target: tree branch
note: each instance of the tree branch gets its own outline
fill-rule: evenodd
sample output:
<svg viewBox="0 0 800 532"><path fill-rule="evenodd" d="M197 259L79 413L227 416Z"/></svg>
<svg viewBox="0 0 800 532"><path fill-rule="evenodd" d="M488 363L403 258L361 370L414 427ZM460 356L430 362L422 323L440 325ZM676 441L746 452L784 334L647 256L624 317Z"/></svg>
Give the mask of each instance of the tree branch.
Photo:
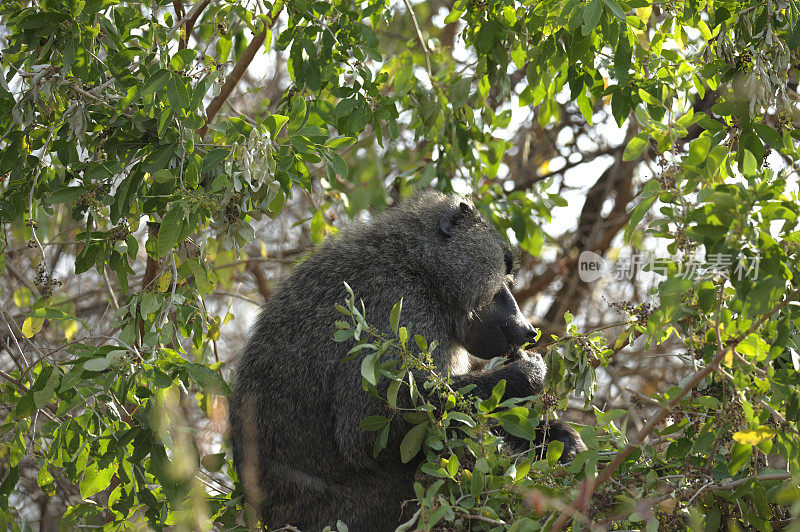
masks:
<svg viewBox="0 0 800 532"><path fill-rule="evenodd" d="M205 122L198 132L201 137L204 137L207 132L209 125L231 94L245 72L254 58L256 53L263 45L265 41L267 33L276 23L281 11L275 13L269 24L264 23L264 27L262 32L254 37L247 47L229 75L227 77L218 96L212 100L207 109Z"/></svg>
<svg viewBox="0 0 800 532"><path fill-rule="evenodd" d="M207 6L210 4L211 0L201 0L196 4L181 18L169 29L166 35L167 42L187 21L191 21L192 24ZM187 40L188 38L188 30L187 32Z"/></svg>
<svg viewBox="0 0 800 532"><path fill-rule="evenodd" d="M272 292L265 274L261 267L260 263L256 261L253 261L249 263L247 268L253 276L256 282L257 287L260 294L266 302L271 296Z"/></svg>

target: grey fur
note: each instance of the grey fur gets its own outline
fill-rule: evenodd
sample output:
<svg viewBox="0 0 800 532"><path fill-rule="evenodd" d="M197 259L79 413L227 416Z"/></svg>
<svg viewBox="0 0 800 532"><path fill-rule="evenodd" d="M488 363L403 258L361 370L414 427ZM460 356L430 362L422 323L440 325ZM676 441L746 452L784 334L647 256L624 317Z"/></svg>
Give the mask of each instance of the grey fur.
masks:
<svg viewBox="0 0 800 532"><path fill-rule="evenodd" d="M393 530L401 520L401 502L413 498L412 485L417 463L401 464L398 444L407 427L393 427L388 449L373 459L374 433L364 432L358 424L365 416L381 414L384 407L361 389L360 359L342 363L351 344L333 342L334 322L341 317L333 307L346 298L345 281L365 304L367 322L387 330L392 306L403 298L402 324L429 340L439 340L439 346L433 353L434 363L443 370L456 370L453 354L463 345L470 320L503 287L507 246L496 230L463 199L426 191L376 216L368 223L355 225L328 239L282 281L259 315L238 366L230 406L231 437L235 462L250 498L261 502L263 521L271 528L291 524L305 530L318 530L341 519L353 530ZM523 396L540 392L545 369L539 358L522 357L496 370L456 376L455 385L477 384L474 394L485 397L501 378L507 379L507 396Z"/></svg>

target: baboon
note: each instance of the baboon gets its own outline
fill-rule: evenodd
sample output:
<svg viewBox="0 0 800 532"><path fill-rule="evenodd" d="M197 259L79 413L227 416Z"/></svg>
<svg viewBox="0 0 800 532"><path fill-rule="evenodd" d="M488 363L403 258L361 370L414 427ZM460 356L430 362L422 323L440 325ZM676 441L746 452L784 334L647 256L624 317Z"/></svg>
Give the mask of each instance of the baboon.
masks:
<svg viewBox="0 0 800 532"><path fill-rule="evenodd" d="M512 268L512 252L496 230L467 199L426 191L330 238L296 266L277 287L255 323L237 368L230 405L231 438L234 460L249 498L257 502L265 525L275 527L291 524L303 530L317 530L341 520L352 530L392 530L400 523L402 502L413 497L413 481L418 461L402 464L398 445L406 429L399 418L389 437L389 447L373 458L374 433L362 431L358 422L369 415L384 414L387 407L361 390L360 358L343 363L352 344L333 342L334 322L341 317L334 307L347 297L345 281L364 305L368 322L388 331L390 309L403 298L401 321L414 333L440 343L432 353L434 365L452 374L455 388L475 384L472 394L485 399L501 379L506 379L505 397L523 397L541 392L545 369L540 357L521 354L504 366L483 372L468 372L468 353L484 359L507 354L534 337L535 330L521 313L505 282ZM565 425L554 432L565 442L564 457L569 458L585 447L574 429Z"/></svg>

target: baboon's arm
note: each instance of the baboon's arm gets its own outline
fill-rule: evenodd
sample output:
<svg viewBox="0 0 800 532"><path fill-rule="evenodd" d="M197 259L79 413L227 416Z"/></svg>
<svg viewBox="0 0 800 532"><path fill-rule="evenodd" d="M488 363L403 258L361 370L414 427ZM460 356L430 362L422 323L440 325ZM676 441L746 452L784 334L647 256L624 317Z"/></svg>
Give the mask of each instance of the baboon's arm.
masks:
<svg viewBox="0 0 800 532"><path fill-rule="evenodd" d="M541 394L545 370L544 363L538 355L523 354L513 361L501 367L486 371L473 372L452 377L455 390L472 384L476 387L469 393L481 399L488 398L499 381L505 378L506 384L504 398L519 397Z"/></svg>

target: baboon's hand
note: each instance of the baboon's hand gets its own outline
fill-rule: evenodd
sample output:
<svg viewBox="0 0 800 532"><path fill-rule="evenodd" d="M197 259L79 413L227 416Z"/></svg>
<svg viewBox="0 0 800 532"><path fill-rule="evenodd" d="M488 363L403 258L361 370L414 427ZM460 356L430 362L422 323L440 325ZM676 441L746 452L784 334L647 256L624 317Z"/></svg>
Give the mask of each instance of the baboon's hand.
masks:
<svg viewBox="0 0 800 532"><path fill-rule="evenodd" d="M545 373L545 366L541 356L536 353L521 351L521 350L514 354L514 359L499 370L503 373L501 377L506 379L506 397L524 397L538 394L542 392L542 384Z"/></svg>
<svg viewBox="0 0 800 532"><path fill-rule="evenodd" d="M507 357L509 361L515 361L521 358L532 357L540 357L537 352L527 350L517 347L512 350Z"/></svg>

